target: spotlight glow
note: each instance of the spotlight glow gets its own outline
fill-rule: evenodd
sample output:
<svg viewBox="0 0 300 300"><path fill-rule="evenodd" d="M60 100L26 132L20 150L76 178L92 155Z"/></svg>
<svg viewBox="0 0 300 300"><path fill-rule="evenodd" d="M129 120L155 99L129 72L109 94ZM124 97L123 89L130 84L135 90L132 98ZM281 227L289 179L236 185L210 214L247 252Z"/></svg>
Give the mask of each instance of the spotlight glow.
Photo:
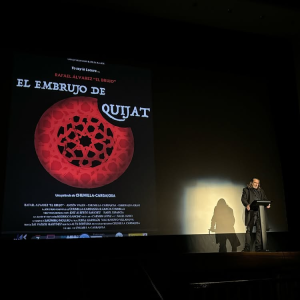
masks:
<svg viewBox="0 0 300 300"><path fill-rule="evenodd" d="M245 213L245 209L241 202L242 189L245 186L241 184L236 184L230 181L214 179L198 180L193 186L186 187L184 194L183 212L184 210L183 234L208 234L215 208L218 203L219 199L223 198L228 206L232 209L235 221L234 226L235 233L245 233L245 227L244 223Z"/></svg>

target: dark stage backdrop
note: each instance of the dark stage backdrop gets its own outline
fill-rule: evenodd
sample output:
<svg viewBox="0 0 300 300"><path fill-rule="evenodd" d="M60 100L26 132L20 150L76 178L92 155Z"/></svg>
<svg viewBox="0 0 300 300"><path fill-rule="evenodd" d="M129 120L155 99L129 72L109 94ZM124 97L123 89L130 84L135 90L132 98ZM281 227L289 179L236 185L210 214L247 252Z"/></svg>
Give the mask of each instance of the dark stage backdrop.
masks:
<svg viewBox="0 0 300 300"><path fill-rule="evenodd" d="M116 34L120 39L124 32L130 33L126 45L116 50L118 43L104 44L96 49L70 48L63 50L28 49L21 47L7 50L11 64L6 80L10 85L5 87L8 102L5 118L7 126L7 150L2 212L2 237L12 239L48 238L69 239L84 237L109 237L135 235L156 236L200 236L192 251L209 252L219 251L215 238L216 233L237 235L238 250L243 248L244 208L241 202L242 189L254 177L259 178L269 200L273 201L271 209L267 210L268 233L283 233L289 230L288 210L294 191L289 183L288 173L291 156L287 160L282 133L288 128L292 134L297 134L298 114L293 114L296 101L294 77L291 71L292 62L288 56L277 56L278 52L288 54L290 49L287 41L215 30L186 24L133 17L131 19L146 25L155 23L157 27L150 36L139 37L133 30L133 20ZM94 165L88 151L103 153L103 147L107 149ZM95 145L96 130L101 133L99 150ZM210 231L212 221L219 223L218 232ZM77 95L67 84L79 84ZM153 50L145 52L147 42L153 46ZM48 82L63 83L57 89ZM97 125L90 129L86 124ZM279 101L285 102L282 109ZM77 143L77 152L72 148ZM168 30L168 38L163 39ZM89 214L91 207L95 213ZM118 148L119 154L113 157ZM295 149L288 154L293 156ZM126 118L127 108L130 116Z"/></svg>

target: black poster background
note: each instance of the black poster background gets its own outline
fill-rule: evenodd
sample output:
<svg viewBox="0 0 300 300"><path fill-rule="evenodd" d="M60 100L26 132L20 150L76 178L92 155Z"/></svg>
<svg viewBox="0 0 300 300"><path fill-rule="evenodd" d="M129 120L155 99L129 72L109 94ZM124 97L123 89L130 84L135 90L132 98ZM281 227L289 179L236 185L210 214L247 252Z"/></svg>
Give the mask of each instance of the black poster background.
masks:
<svg viewBox="0 0 300 300"><path fill-rule="evenodd" d="M62 231L62 227L24 227L23 223L31 223L33 215L42 215L41 207L25 207L24 204L45 204L92 203L109 204L113 203L134 204L140 204L139 208L126 208L124 213L133 215L134 221L140 222L140 225L119 226L119 225L106 226L104 232L138 232L156 230L156 208L153 145L153 132L151 102L151 71L124 66L97 64L71 60L62 57L30 56L26 54L16 53L14 64L11 108L6 175L3 224L2 232L16 232L20 233L33 231L37 232L42 231L53 232ZM149 118L137 117L130 117L124 122L118 122L118 126L131 127L134 138L134 152L132 160L128 168L119 178L107 185L97 188L89 189L75 188L67 185L57 180L46 171L40 162L35 151L34 142L34 133L38 122L44 112L56 102L76 95L70 92L41 89L35 88L35 80L50 82L77 84L87 86L86 94L79 93L79 96L93 97L98 99L98 105L100 109L102 103L150 108ZM71 198L57 198L54 194L75 194L73 193L88 194L115 194L116 198L91 198L87 197ZM100 82L59 77L55 77L55 73L85 76L117 80L113 83ZM31 88L16 87L18 78L30 80ZM91 95L91 86L105 88L105 95ZM88 68L101 71L97 73L71 70L72 66L79 68ZM71 59L80 59L76 57Z"/></svg>

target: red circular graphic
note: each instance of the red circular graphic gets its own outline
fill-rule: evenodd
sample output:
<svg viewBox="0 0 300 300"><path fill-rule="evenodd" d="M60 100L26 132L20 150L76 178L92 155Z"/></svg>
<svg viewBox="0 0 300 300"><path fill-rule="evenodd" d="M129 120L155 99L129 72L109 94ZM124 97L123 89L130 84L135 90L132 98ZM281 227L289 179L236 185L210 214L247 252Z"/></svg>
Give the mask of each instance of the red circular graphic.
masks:
<svg viewBox="0 0 300 300"><path fill-rule="evenodd" d="M42 165L54 178L67 185L79 188L97 188L108 184L114 181L122 175L128 167L132 159L134 150L134 140L132 132L130 128L123 128L115 126L105 120L99 111L96 98L88 97L72 97L60 101L56 103L44 112L37 125L35 132L35 138L34 142L37 155Z"/></svg>

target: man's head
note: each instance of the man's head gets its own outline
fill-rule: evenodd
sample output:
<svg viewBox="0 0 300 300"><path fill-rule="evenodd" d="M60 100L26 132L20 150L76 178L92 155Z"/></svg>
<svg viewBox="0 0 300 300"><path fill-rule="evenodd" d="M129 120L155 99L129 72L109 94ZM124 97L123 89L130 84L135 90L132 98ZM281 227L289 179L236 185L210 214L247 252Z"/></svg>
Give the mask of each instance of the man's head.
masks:
<svg viewBox="0 0 300 300"><path fill-rule="evenodd" d="M252 181L252 187L256 189L258 189L260 185L260 180L256 178L253 178Z"/></svg>

